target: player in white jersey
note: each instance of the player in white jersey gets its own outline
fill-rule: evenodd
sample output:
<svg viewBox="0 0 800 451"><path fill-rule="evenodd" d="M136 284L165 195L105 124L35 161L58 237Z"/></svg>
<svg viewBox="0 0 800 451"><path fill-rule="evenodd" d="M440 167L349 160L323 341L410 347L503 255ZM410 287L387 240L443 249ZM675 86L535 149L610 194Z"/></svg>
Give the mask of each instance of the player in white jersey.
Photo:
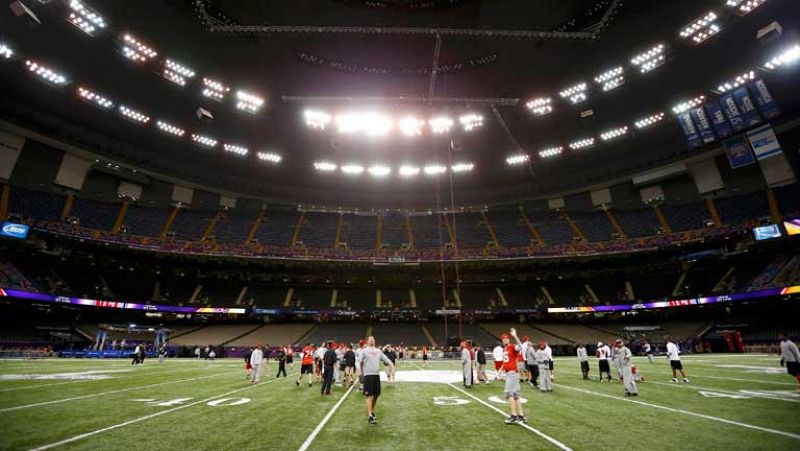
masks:
<svg viewBox="0 0 800 451"><path fill-rule="evenodd" d="M651 364L654 363L653 358L653 353L652 348L649 342L649 340L645 340L643 344L643 351L646 356L647 356L648 360Z"/></svg>
<svg viewBox="0 0 800 451"><path fill-rule="evenodd" d="M671 380L672 383L678 382L676 372L680 372L684 383L689 383L689 380L686 375L683 369L682 364L680 357L680 351L678 347L672 340L670 337L666 337L667 343L666 347L667 349L667 355L670 362L673 377Z"/></svg>
<svg viewBox="0 0 800 451"><path fill-rule="evenodd" d="M503 360L504 356L504 351L503 347L499 344L493 348L492 355L494 363L496 375L494 380L504 380Z"/></svg>
<svg viewBox="0 0 800 451"><path fill-rule="evenodd" d="M603 373L606 373L608 382L609 381L610 383L612 379L610 371L610 367L609 360L611 352L609 346L602 343L603 342L598 342L597 347L596 354L598 358L599 364L600 378L600 382L603 382Z"/></svg>

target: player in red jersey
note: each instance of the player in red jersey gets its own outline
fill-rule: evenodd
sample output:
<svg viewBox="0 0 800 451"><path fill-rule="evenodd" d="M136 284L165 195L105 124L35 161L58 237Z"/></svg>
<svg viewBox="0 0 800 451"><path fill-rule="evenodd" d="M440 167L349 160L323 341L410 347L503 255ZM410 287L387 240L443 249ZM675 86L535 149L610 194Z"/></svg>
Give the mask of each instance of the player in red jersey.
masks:
<svg viewBox="0 0 800 451"><path fill-rule="evenodd" d="M522 344L519 339L515 329L511 327L510 334L504 334L501 336L504 348L502 369L506 372L504 393L509 405L511 415L505 421L506 424L517 424L526 422L524 415L520 393L521 391L518 369L518 361L522 348ZM513 338L516 344L511 344L511 338Z"/></svg>
<svg viewBox="0 0 800 451"><path fill-rule="evenodd" d="M308 375L308 386L311 387L313 378L313 366L314 354L315 350L310 341L302 350L301 371L298 380L295 382L298 387L307 373Z"/></svg>

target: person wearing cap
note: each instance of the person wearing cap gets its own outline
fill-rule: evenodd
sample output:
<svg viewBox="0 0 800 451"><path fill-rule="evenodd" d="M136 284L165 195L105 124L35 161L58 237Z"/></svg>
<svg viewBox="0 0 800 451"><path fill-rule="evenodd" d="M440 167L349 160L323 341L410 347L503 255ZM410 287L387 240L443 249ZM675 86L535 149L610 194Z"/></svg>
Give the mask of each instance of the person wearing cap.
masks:
<svg viewBox="0 0 800 451"><path fill-rule="evenodd" d="M466 341L461 341L461 361L463 377L463 384L465 388L472 388L473 383L472 358L470 350L468 345Z"/></svg>
<svg viewBox="0 0 800 451"><path fill-rule="evenodd" d="M576 349L576 353L578 360L580 364L582 375L584 380L589 380L589 375L590 369L588 359L588 355L587 351L585 347L582 343L578 343Z"/></svg>
<svg viewBox="0 0 800 451"><path fill-rule="evenodd" d="M552 359L552 352L545 341L540 341L535 352L535 358L541 378L540 390L543 392L552 392L552 380L550 370L550 363Z"/></svg>
<svg viewBox="0 0 800 451"><path fill-rule="evenodd" d="M522 339L521 359L518 366L521 382L529 382L532 376L527 366L526 355L528 349L531 345L529 337L525 336Z"/></svg>
<svg viewBox="0 0 800 451"><path fill-rule="evenodd" d="M510 416L505 420L505 424L509 425L522 423L526 423L522 406L521 395L521 390L517 366L517 362L522 346L515 329L511 328L508 334L503 334L501 337L504 347L503 364L503 369L506 375L505 380L504 394L507 400L510 411ZM511 337L515 340L516 344L511 344Z"/></svg>
<svg viewBox="0 0 800 451"><path fill-rule="evenodd" d="M259 342L253 350L250 355L251 377L251 383L256 384L260 382L260 368L263 358L263 353L261 344Z"/></svg>
<svg viewBox="0 0 800 451"><path fill-rule="evenodd" d="M603 373L607 374L607 379L610 383L612 379L610 371L609 358L611 353L609 347L601 342L598 342L597 347L596 354L598 358L599 365L600 379L599 379L602 384L603 380Z"/></svg>
<svg viewBox="0 0 800 451"><path fill-rule="evenodd" d="M536 347L525 337L527 345L525 349L524 355L528 372L530 376L528 384L533 388L538 388L538 379L540 375L538 366L536 362Z"/></svg>
<svg viewBox="0 0 800 451"><path fill-rule="evenodd" d="M493 349L492 354L495 370L495 380L504 380L503 367L503 363L504 347L499 342Z"/></svg>
<svg viewBox="0 0 800 451"><path fill-rule="evenodd" d="M614 344L618 350L618 359L622 375L625 392L625 396L638 396L638 389L633 372L632 354L629 348L626 347L622 339L617 339Z"/></svg>

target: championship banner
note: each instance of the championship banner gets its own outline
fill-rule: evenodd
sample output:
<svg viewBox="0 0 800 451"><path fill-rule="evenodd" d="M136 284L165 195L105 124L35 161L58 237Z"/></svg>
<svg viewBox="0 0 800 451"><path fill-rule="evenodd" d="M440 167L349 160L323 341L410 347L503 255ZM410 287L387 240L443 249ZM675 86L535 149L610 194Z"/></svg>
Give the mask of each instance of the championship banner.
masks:
<svg viewBox="0 0 800 451"><path fill-rule="evenodd" d="M715 141L716 139L709 120L702 106L694 109L690 110L691 117L699 133L700 138L703 143L709 143Z"/></svg>
<svg viewBox="0 0 800 451"><path fill-rule="evenodd" d="M690 148L694 148L699 147L702 143L701 139L695 126L692 120L691 116L689 112L686 112L678 116L678 121L683 131Z"/></svg>
<svg viewBox="0 0 800 451"><path fill-rule="evenodd" d="M749 141L755 155L758 160L762 160L769 157L776 155L782 152L780 145L770 124L768 124L747 132L747 138Z"/></svg>
<svg viewBox="0 0 800 451"><path fill-rule="evenodd" d="M736 169L754 163L755 159L751 151L750 145L747 139L743 136L739 135L722 141L722 144L732 169Z"/></svg>
<svg viewBox="0 0 800 451"><path fill-rule="evenodd" d="M742 116L743 122L746 127L752 126L761 123L761 119L753 101L745 87L744 86L735 90L732 94L738 108Z"/></svg>
<svg viewBox="0 0 800 451"><path fill-rule="evenodd" d="M744 130L746 127L740 111L734 99L732 94L727 94L720 99L720 104L724 113L734 133Z"/></svg>
<svg viewBox="0 0 800 451"><path fill-rule="evenodd" d="M726 138L732 135L733 131L724 114L718 102L714 101L705 105L706 113L717 136L721 139Z"/></svg>
<svg viewBox="0 0 800 451"><path fill-rule="evenodd" d="M769 120L779 115L780 113L779 109L767 87L763 79L759 79L749 84L750 92L752 93L759 110L760 110L762 116L765 120Z"/></svg>

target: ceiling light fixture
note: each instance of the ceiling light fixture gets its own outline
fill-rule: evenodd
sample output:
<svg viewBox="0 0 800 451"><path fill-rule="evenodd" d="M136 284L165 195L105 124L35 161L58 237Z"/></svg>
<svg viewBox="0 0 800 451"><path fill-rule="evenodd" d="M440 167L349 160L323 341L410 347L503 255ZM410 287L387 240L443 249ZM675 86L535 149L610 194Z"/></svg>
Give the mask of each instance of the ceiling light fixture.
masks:
<svg viewBox="0 0 800 451"><path fill-rule="evenodd" d="M569 100L572 104L576 104L585 101L587 97L586 96L587 84L583 82L574 85L569 87L563 90L559 93L561 97Z"/></svg>
<svg viewBox="0 0 800 451"><path fill-rule="evenodd" d="M638 55L631 59L631 64L639 68L641 73L646 73L660 66L666 61L665 56L665 50L666 48L664 44L659 44Z"/></svg>
<svg viewBox="0 0 800 451"><path fill-rule="evenodd" d="M144 44L129 34L124 34L123 39L122 54L127 58L137 63L145 63L153 59L157 56L157 52L150 47Z"/></svg>
<svg viewBox="0 0 800 451"><path fill-rule="evenodd" d="M506 163L509 165L519 165L529 161L530 157L529 155L525 154L516 154L518 155L513 155L506 158Z"/></svg>
<svg viewBox="0 0 800 451"><path fill-rule="evenodd" d="M82 87L78 87L78 93L79 97L90 103L103 108L106 109L113 107L114 103L112 101L101 95Z"/></svg>
<svg viewBox="0 0 800 451"><path fill-rule="evenodd" d="M541 158L549 158L554 157L561 154L563 150L563 146L556 146L558 147L553 147L544 149L542 150L538 153Z"/></svg>
<svg viewBox="0 0 800 451"><path fill-rule="evenodd" d="M569 147L573 150L577 150L590 147L595 144L595 139L592 137L586 138L575 141L569 144Z"/></svg>
<svg viewBox="0 0 800 451"><path fill-rule="evenodd" d="M196 134L192 134L191 137L192 141L204 146L208 147L212 147L212 148L216 146L218 142L216 139L207 136Z"/></svg>
<svg viewBox="0 0 800 451"><path fill-rule="evenodd" d="M659 122L663 120L665 116L664 112L659 112L643 118L636 121L634 124L636 128L641 129L646 128Z"/></svg>
<svg viewBox="0 0 800 451"><path fill-rule="evenodd" d="M624 69L621 65L617 67L604 72L595 77L595 82L600 85L603 91L609 91L624 84L624 74L623 76Z"/></svg>
<svg viewBox="0 0 800 451"><path fill-rule="evenodd" d="M552 99L549 97L543 97L541 98L535 98L526 103L527 108L535 115L542 116L550 113L553 111L552 104Z"/></svg>

